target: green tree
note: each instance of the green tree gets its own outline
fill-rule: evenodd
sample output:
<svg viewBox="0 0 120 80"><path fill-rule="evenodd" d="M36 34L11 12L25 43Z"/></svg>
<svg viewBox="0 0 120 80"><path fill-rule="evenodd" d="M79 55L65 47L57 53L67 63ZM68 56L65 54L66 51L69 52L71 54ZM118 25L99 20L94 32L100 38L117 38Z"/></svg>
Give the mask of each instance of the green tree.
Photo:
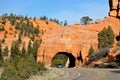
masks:
<svg viewBox="0 0 120 80"><path fill-rule="evenodd" d="M3 52L2 54L2 47L0 42L0 61L1 61L5 60L3 58L3 54L2 56Z"/></svg>
<svg viewBox="0 0 120 80"><path fill-rule="evenodd" d="M0 78L0 80L24 80L22 79L18 76L17 75L17 71L16 73L15 69L13 69L9 67L7 69L6 67Z"/></svg>
<svg viewBox="0 0 120 80"><path fill-rule="evenodd" d="M34 58L32 54L28 55L30 56L21 57L17 56L19 57L16 57L9 59L5 61L4 62L4 71L1 76L0 80L27 80L31 75L35 75L39 72L44 71L42 70L46 70L46 69L42 63L36 63Z"/></svg>
<svg viewBox="0 0 120 80"><path fill-rule="evenodd" d="M115 36L115 35L110 25L107 29L107 33L106 31L108 39L108 45L111 47L113 47Z"/></svg>
<svg viewBox="0 0 120 80"><path fill-rule="evenodd" d="M25 19L26 21L28 18L26 14Z"/></svg>
<svg viewBox="0 0 120 80"><path fill-rule="evenodd" d="M38 36L39 32L39 25L37 25L34 29L33 33L37 36Z"/></svg>
<svg viewBox="0 0 120 80"><path fill-rule="evenodd" d="M32 54L32 46L31 39L28 44L28 48L27 51L28 55Z"/></svg>
<svg viewBox="0 0 120 80"><path fill-rule="evenodd" d="M18 30L20 27L20 23L18 22L16 22L15 26L15 30L16 28Z"/></svg>
<svg viewBox="0 0 120 80"><path fill-rule="evenodd" d="M67 20L65 20L64 25L65 26L67 26Z"/></svg>
<svg viewBox="0 0 120 80"><path fill-rule="evenodd" d="M37 41L34 41L33 46L32 53L36 61L37 57L37 53L39 46L41 42Z"/></svg>
<svg viewBox="0 0 120 80"><path fill-rule="evenodd" d="M42 20L47 20L49 19L45 16L39 18Z"/></svg>
<svg viewBox="0 0 120 80"><path fill-rule="evenodd" d="M80 19L80 23L83 25L85 25L89 24L90 21L94 21L88 16L85 16Z"/></svg>
<svg viewBox="0 0 120 80"><path fill-rule="evenodd" d="M19 43L18 42L14 42L13 40L11 48L11 57L13 58L19 55L20 55L19 47Z"/></svg>
<svg viewBox="0 0 120 80"><path fill-rule="evenodd" d="M26 56L27 52L26 54L25 44L24 42L22 49L21 54L23 57Z"/></svg>
<svg viewBox="0 0 120 80"><path fill-rule="evenodd" d="M92 55L95 51L92 45L89 50L89 54L88 52L89 55L88 56Z"/></svg>
<svg viewBox="0 0 120 80"><path fill-rule="evenodd" d="M113 47L114 41L115 36L113 31L112 30L110 26L106 29L105 27L102 31L101 30L98 34L98 46L99 50L101 48L106 48L107 47L108 48Z"/></svg>
<svg viewBox="0 0 120 80"><path fill-rule="evenodd" d="M6 46L3 52L3 56L8 56L8 51L9 53L8 46Z"/></svg>

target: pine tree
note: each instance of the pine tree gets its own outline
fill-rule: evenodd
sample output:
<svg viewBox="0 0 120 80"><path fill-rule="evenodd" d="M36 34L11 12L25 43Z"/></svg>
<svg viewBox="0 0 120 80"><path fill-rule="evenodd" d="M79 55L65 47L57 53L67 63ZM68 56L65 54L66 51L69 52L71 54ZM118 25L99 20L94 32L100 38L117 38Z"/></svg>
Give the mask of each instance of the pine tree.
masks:
<svg viewBox="0 0 120 80"><path fill-rule="evenodd" d="M65 20L64 25L65 26L67 26L67 20Z"/></svg>
<svg viewBox="0 0 120 80"><path fill-rule="evenodd" d="M28 53L28 55L32 54L32 46L31 41L29 41L27 53Z"/></svg>
<svg viewBox="0 0 120 80"><path fill-rule="evenodd" d="M94 49L92 45L89 50L89 55L87 56L91 56L93 54L95 50Z"/></svg>
<svg viewBox="0 0 120 80"><path fill-rule="evenodd" d="M37 37L40 31L39 30L39 25L37 25L34 29L33 33L34 33Z"/></svg>
<svg viewBox="0 0 120 80"><path fill-rule="evenodd" d="M17 42L12 42L11 51L11 57L13 57L13 58L19 55L20 55L19 47L19 43Z"/></svg>
<svg viewBox="0 0 120 80"><path fill-rule="evenodd" d="M105 47L109 48L112 47L114 43L114 39L115 37L114 33L111 28L110 25L107 29L105 28L101 31L98 33L98 43L99 41L98 46L99 50L101 48L107 48Z"/></svg>
<svg viewBox="0 0 120 80"><path fill-rule="evenodd" d="M33 46L32 53L36 61L37 57L37 53L39 46L39 42L37 41L36 40L33 44Z"/></svg>
<svg viewBox="0 0 120 80"><path fill-rule="evenodd" d="M23 44L22 51L21 50L21 55L24 57L26 54L25 44Z"/></svg>
<svg viewBox="0 0 120 80"><path fill-rule="evenodd" d="M113 47L115 35L110 25L107 29L107 30L106 34L107 32L108 42L107 42L109 46L109 47Z"/></svg>
<svg viewBox="0 0 120 80"><path fill-rule="evenodd" d="M2 47L0 42L0 61L3 61L4 60L2 54Z"/></svg>
<svg viewBox="0 0 120 80"><path fill-rule="evenodd" d="M8 46L6 46L3 52L4 57L5 56L8 56L8 51L9 53Z"/></svg>
<svg viewBox="0 0 120 80"><path fill-rule="evenodd" d="M98 42L98 48L100 48L105 47L106 43L105 39L106 41L106 28L103 29L103 30L98 33L98 40L99 44Z"/></svg>

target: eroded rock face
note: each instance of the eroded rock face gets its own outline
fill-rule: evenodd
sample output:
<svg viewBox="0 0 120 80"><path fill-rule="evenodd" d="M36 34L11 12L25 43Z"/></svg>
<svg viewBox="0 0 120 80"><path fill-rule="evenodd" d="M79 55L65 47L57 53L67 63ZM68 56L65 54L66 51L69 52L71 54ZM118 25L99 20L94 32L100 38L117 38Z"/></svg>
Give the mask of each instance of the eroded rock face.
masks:
<svg viewBox="0 0 120 80"><path fill-rule="evenodd" d="M75 57L76 61L76 66L83 65L81 64L87 63L85 62L89 59L87 58L90 47L93 46L95 50L96 48L97 50L98 40L97 35L99 31L100 31L105 27L109 27L107 26L111 25L113 30L116 36L117 35L119 34L120 27L120 23L119 19L112 17L107 17L107 18L99 23L95 24L85 25L87 26L79 25L74 25L63 27L53 29L46 32L42 38L42 42L39 48L38 53L37 61L45 62L46 65L50 65L51 63L51 61L55 55L59 52L65 52L70 53Z"/></svg>
<svg viewBox="0 0 120 80"><path fill-rule="evenodd" d="M119 10L118 6L119 1L117 0L109 0L110 4L110 17L108 17L102 21L99 22L95 24L83 25L72 25L64 27L55 28L46 32L42 38L42 42L39 48L38 52L37 61L39 61L43 62L47 65L50 65L53 58L58 52L66 52L71 54L75 57L75 61L76 65L74 66L80 66L86 63L88 59L88 53L91 46L93 46L97 51L98 41L98 36L97 38L98 32L99 32L105 27L111 26L113 31L114 31L115 35L118 35L120 30L120 20L117 18L115 17L119 17Z"/></svg>
<svg viewBox="0 0 120 80"><path fill-rule="evenodd" d="M43 41L40 48L39 47L38 56L38 61L43 61L48 65L50 65L51 61L52 58L59 52L64 52L71 53L76 59L77 61L78 56L79 58L82 53L82 58L79 60L83 60L83 62L85 61L85 57L88 55L88 51L92 44L94 46L96 43L97 45L97 39L96 39L97 37L96 32L91 33L89 30L79 28L79 26L72 27L72 26L70 27L58 28L51 30L47 32L46 33L43 37Z"/></svg>
<svg viewBox="0 0 120 80"><path fill-rule="evenodd" d="M110 10L109 15L113 17L119 17L120 19L120 0L109 0L109 2Z"/></svg>

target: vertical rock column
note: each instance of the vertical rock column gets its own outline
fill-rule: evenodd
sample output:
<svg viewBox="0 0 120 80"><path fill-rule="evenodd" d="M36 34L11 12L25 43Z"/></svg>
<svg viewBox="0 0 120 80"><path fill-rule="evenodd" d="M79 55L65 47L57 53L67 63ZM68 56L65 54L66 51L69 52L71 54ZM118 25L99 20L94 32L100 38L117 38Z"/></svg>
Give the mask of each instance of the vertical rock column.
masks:
<svg viewBox="0 0 120 80"><path fill-rule="evenodd" d="M117 15L120 19L120 0L118 0L118 15Z"/></svg>
<svg viewBox="0 0 120 80"><path fill-rule="evenodd" d="M113 17L117 17L120 18L120 0L109 0L109 5L110 9L109 16Z"/></svg>

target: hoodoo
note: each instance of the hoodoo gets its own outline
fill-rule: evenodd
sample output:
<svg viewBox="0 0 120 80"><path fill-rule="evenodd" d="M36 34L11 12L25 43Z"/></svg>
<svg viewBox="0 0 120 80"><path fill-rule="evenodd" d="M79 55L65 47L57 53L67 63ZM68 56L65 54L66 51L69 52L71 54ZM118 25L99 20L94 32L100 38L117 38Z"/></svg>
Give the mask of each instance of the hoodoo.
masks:
<svg viewBox="0 0 120 80"><path fill-rule="evenodd" d="M120 0L109 0L110 10L109 15L113 17L117 17L120 18Z"/></svg>

